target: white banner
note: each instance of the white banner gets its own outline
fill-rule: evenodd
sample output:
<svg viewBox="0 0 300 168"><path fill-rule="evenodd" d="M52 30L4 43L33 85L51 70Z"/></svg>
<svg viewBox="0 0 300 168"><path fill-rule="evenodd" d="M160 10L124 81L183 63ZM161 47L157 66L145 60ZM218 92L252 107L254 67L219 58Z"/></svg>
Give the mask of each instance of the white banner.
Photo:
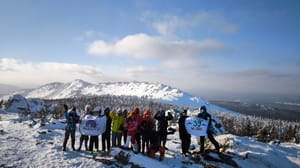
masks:
<svg viewBox="0 0 300 168"><path fill-rule="evenodd" d="M105 132L106 126L106 120L107 120L106 116L100 117L90 115L86 115L82 120L80 125L79 128L80 133L84 135L95 136L97 136Z"/></svg>
<svg viewBox="0 0 300 168"><path fill-rule="evenodd" d="M201 136L205 136L207 135L208 121L209 120L205 120L201 118L195 117L188 117L187 119L186 117L185 123L185 127L188 133L194 136L198 136L197 137Z"/></svg>

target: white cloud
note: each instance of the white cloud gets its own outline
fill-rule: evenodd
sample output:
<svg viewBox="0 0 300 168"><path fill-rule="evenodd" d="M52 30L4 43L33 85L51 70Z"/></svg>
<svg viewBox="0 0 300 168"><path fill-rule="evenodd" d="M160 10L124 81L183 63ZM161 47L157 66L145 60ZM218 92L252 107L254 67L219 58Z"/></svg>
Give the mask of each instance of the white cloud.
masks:
<svg viewBox="0 0 300 168"><path fill-rule="evenodd" d="M190 32L197 28L197 32L199 32L199 28L204 34L203 30L212 31L216 33L226 33L230 34L235 33L239 31L239 26L235 24L229 22L223 15L216 13L204 11L198 13L193 15L184 15L178 16L171 14L157 14L153 12L148 11L143 14L141 18L142 21L148 24L161 35L167 36Z"/></svg>
<svg viewBox="0 0 300 168"><path fill-rule="evenodd" d="M235 93L241 92L280 93L299 93L299 89L300 81L299 74L285 74L280 72L276 72L266 69L255 69L236 72L213 72L206 68L200 67L187 60L186 62L180 59L172 65L158 67L141 65L137 66L119 67L118 71L109 74L110 69L104 69L106 70L105 74L99 69L90 66L75 64L48 62L42 62L38 63L30 62L26 62L19 60L8 58L0 58L0 66L1 84L12 84L20 87L37 86L51 82L68 82L77 79L82 79L94 83L105 81L128 81L133 80L153 82L159 82L169 84L174 87L177 87L183 90L190 90L197 91L201 97L201 92L198 90L208 90L213 92L224 91ZM189 64L193 67L185 67L185 69L175 68L181 66L177 64L181 61L183 65Z"/></svg>
<svg viewBox="0 0 300 168"><path fill-rule="evenodd" d="M100 79L103 79L103 75L102 71L96 68L89 66L84 65L63 63L51 62L40 62L42 63L25 62L21 60L17 60L12 58L0 58L0 70L1 68L0 75L2 76L1 83L8 84L12 84L22 86L35 86L43 84L50 82L67 82L71 81L75 79L81 79L86 80L92 82L99 82Z"/></svg>
<svg viewBox="0 0 300 168"><path fill-rule="evenodd" d="M136 67L126 68L125 71L127 73L134 74L139 73L143 74L146 73L157 72L158 70L159 69L148 67L142 66L138 66Z"/></svg>
<svg viewBox="0 0 300 168"><path fill-rule="evenodd" d="M178 16L164 16L162 20L158 21L154 21L152 24L152 26L159 34L164 35L171 35L175 33L179 30L186 29L187 26L188 28L188 25L186 21L182 19L177 17Z"/></svg>
<svg viewBox="0 0 300 168"><path fill-rule="evenodd" d="M164 64L169 66L169 62L173 62L177 60L181 61L183 59L190 60L190 62L197 61L200 57L210 53L218 52L226 50L228 47L223 43L219 41L212 39L207 39L200 41L195 41L189 40L185 41L183 40L179 41L173 40L169 40L162 37L151 36L144 34L136 34L127 36L113 43L110 43L100 40L95 41L90 44L88 49L88 53L92 55L103 56L125 56L130 58L145 59L156 59L166 63Z"/></svg>
<svg viewBox="0 0 300 168"><path fill-rule="evenodd" d="M144 81L144 80L148 78L149 80L149 76L154 76L159 77L157 73L159 73L160 69L155 67L148 67L140 65L139 66L133 67L125 68L124 73L125 71L124 75L128 77L128 79L136 80L140 79Z"/></svg>
<svg viewBox="0 0 300 168"><path fill-rule="evenodd" d="M1 72L8 71L16 71L15 67L16 69L18 64L17 60L13 59L2 58L1 60L0 58L0 68Z"/></svg>

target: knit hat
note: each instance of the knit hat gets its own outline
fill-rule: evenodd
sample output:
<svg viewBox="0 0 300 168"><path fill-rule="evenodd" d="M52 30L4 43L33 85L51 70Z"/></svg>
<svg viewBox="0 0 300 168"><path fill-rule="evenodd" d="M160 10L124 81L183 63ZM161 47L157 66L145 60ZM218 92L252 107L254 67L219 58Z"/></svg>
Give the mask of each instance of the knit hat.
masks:
<svg viewBox="0 0 300 168"><path fill-rule="evenodd" d="M200 110L204 110L205 113L207 111L206 106L201 106Z"/></svg>
<svg viewBox="0 0 300 168"><path fill-rule="evenodd" d="M128 118L129 118L136 115L133 111L131 111L128 116Z"/></svg>
<svg viewBox="0 0 300 168"><path fill-rule="evenodd" d="M143 116L150 115L151 114L150 110L145 110L143 114L145 115Z"/></svg>

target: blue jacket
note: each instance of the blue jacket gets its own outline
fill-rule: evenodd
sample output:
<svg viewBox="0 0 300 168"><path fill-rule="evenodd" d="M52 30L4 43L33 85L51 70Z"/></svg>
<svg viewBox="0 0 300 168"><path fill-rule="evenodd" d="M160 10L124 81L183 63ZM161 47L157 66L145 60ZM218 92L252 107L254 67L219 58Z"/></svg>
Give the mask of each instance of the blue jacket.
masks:
<svg viewBox="0 0 300 168"><path fill-rule="evenodd" d="M75 131L76 129L76 123L78 122L79 118L79 117L76 113L75 111L70 111L72 112L65 111L64 116L65 114L66 120L66 125L65 130L70 131Z"/></svg>

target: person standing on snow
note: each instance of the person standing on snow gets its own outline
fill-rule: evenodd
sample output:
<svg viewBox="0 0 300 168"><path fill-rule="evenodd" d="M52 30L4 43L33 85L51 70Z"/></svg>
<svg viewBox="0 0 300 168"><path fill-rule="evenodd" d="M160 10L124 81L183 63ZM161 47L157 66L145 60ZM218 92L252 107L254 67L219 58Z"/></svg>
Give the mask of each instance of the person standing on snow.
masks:
<svg viewBox="0 0 300 168"><path fill-rule="evenodd" d="M208 138L212 143L215 147L215 149L219 154L219 148L220 150L219 144L215 139L213 136L213 128L211 122L212 122L212 118L210 114L207 111L206 106L201 106L200 110L200 114L199 112L198 117L203 119L208 120L207 136ZM200 154L204 154L204 146L205 136L200 136Z"/></svg>
<svg viewBox="0 0 300 168"><path fill-rule="evenodd" d="M106 120L106 129L104 133L102 135L102 151L106 151L106 148L108 152L110 149L111 142L110 144L111 137L110 139L111 133L111 126L112 120L110 116L109 117L110 109L108 107L106 109L105 107L104 114L105 115L107 119Z"/></svg>
<svg viewBox="0 0 300 168"><path fill-rule="evenodd" d="M133 112L138 122L138 125L135 133L135 137L136 143L138 147L137 149L139 153L141 150L141 131L140 127L141 125L142 117L140 113L140 111L138 107L135 107Z"/></svg>
<svg viewBox="0 0 300 168"><path fill-rule="evenodd" d="M168 121L173 119L173 117L169 111L166 117L165 115L165 111L164 110L160 110L162 111L159 111L155 114L154 119L158 120L158 132L160 145L167 149L165 145L166 145L168 131L167 129L168 125Z"/></svg>
<svg viewBox="0 0 300 168"><path fill-rule="evenodd" d="M94 146L95 146L97 153L99 150L99 139L98 135L94 135L96 136L90 136L89 149L90 152L94 152L93 151ZM97 117L100 117L101 112L101 108L99 107L95 107L94 109L90 114Z"/></svg>
<svg viewBox="0 0 300 168"><path fill-rule="evenodd" d="M127 129L127 137L126 144L124 144L124 147L128 149L129 147L129 143L131 143L134 152L138 152L138 145L135 137L138 127L138 120L137 116L138 114L134 112L130 112L126 120L126 122L123 127Z"/></svg>
<svg viewBox="0 0 300 168"><path fill-rule="evenodd" d="M64 114L66 118L65 136L64 138L63 147L63 151L66 151L66 145L70 135L71 137L71 145L73 150L75 150L75 138L76 124L79 120L79 116L76 113L76 108L73 106L68 112L68 107L65 103L64 105L64 110L65 110Z"/></svg>
<svg viewBox="0 0 300 168"><path fill-rule="evenodd" d="M80 145L78 149L76 150L80 151L82 146L83 140L85 143L85 148L87 152L88 150L88 143L89 137L90 136L81 134L80 139ZM85 113L84 111L83 115L81 115L80 119L80 123L82 120L85 116L90 114L92 110L92 109L91 105L87 104L85 107Z"/></svg>
<svg viewBox="0 0 300 168"><path fill-rule="evenodd" d="M126 144L127 136L127 131L125 128L123 131L123 140L124 144ZM128 110L126 109L123 110L123 115L125 119L128 117Z"/></svg>
<svg viewBox="0 0 300 168"><path fill-rule="evenodd" d="M147 151L148 149L148 148L150 144L150 137L152 132L155 128L155 126L154 119L152 118L150 110L145 110L144 113L141 124L141 128L142 138L142 154L145 154L145 147Z"/></svg>
<svg viewBox="0 0 300 168"><path fill-rule="evenodd" d="M118 109L116 113L114 110L108 115L111 117L113 125L112 126L112 146L114 147L116 146L120 147L121 145L121 141L124 128L123 126L125 123L125 118L122 113L122 110L120 109Z"/></svg>
<svg viewBox="0 0 300 168"><path fill-rule="evenodd" d="M191 143L191 136L187 131L185 127L185 119L189 117L188 115L187 117L187 111L185 108L182 113L181 112L180 117L178 121L179 127L179 136L182 142L181 145L182 150L182 154L187 155L185 154L190 154L190 152L188 150Z"/></svg>

